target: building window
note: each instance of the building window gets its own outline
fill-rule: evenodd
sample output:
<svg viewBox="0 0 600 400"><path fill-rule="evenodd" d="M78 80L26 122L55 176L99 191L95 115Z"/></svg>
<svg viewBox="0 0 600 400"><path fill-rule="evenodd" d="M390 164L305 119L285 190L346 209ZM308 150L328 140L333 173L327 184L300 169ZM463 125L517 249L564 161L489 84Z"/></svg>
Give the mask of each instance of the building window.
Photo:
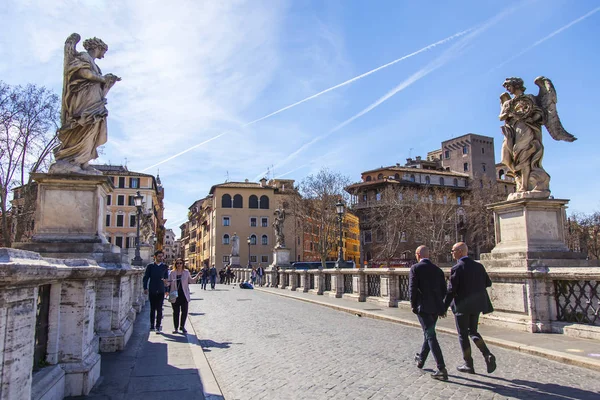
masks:
<svg viewBox="0 0 600 400"><path fill-rule="evenodd" d="M381 242L383 242L384 238L384 234L382 230L377 230L376 233L376 241L380 243Z"/></svg>
<svg viewBox="0 0 600 400"><path fill-rule="evenodd" d="M111 221L111 216L112 215L108 214L106 216L106 226L109 227L110 227Z"/></svg>
<svg viewBox="0 0 600 400"><path fill-rule="evenodd" d="M139 188L139 184L140 178L130 178L130 188L136 189Z"/></svg>
<svg viewBox="0 0 600 400"><path fill-rule="evenodd" d="M112 237L108 236L106 236L106 238L109 244L112 244Z"/></svg>
<svg viewBox="0 0 600 400"><path fill-rule="evenodd" d="M252 227L256 227L257 225L257 218L253 217L251 217L250 220L250 226Z"/></svg>
<svg viewBox="0 0 600 400"><path fill-rule="evenodd" d="M120 214L122 215L117 215L116 220L116 226L119 227L123 227L124 225L124 215Z"/></svg>
<svg viewBox="0 0 600 400"><path fill-rule="evenodd" d="M482 164L482 168L483 172L486 172L486 164Z"/></svg>
<svg viewBox="0 0 600 400"><path fill-rule="evenodd" d="M457 187L458 187L458 179L456 178L454 178L453 181L454 186Z"/></svg>
<svg viewBox="0 0 600 400"><path fill-rule="evenodd" d="M461 196L457 196L457 203L458 205L462 205L462 198Z"/></svg>
<svg viewBox="0 0 600 400"><path fill-rule="evenodd" d="M115 245L122 248L123 246L123 237L121 236L116 236L115 239Z"/></svg>
<svg viewBox="0 0 600 400"><path fill-rule="evenodd" d="M256 263L257 261L257 256L255 255L251 255L250 258L250 262L252 263Z"/></svg>
<svg viewBox="0 0 600 400"><path fill-rule="evenodd" d="M367 176L365 181L367 182L371 181L372 177L371 179L371 176Z"/></svg>
<svg viewBox="0 0 600 400"><path fill-rule="evenodd" d="M443 204L447 204L447 199L448 199L446 195L444 195L442 199Z"/></svg>
<svg viewBox="0 0 600 400"><path fill-rule="evenodd" d="M252 245L256 245L257 243L257 239L256 235L252 234L250 237L250 244Z"/></svg>
<svg viewBox="0 0 600 400"><path fill-rule="evenodd" d="M470 171L469 170L469 165L468 163L464 163L463 166L464 172Z"/></svg>
<svg viewBox="0 0 600 400"><path fill-rule="evenodd" d="M463 146L462 151L462 152L464 155L468 154L468 146Z"/></svg>
<svg viewBox="0 0 600 400"><path fill-rule="evenodd" d="M448 150L447 149L444 153L444 155L445 159L449 159L450 157L450 151Z"/></svg>
<svg viewBox="0 0 600 400"><path fill-rule="evenodd" d="M364 243L372 243L372 234L371 230L366 230L364 233Z"/></svg>
<svg viewBox="0 0 600 400"><path fill-rule="evenodd" d="M429 185L431 183L430 176L426 176L425 179L425 183Z"/></svg>
<svg viewBox="0 0 600 400"><path fill-rule="evenodd" d="M261 262L264 263L268 263L269 261L269 256L267 255L262 255L261 258Z"/></svg>
<svg viewBox="0 0 600 400"><path fill-rule="evenodd" d="M481 150L482 154L485 154L485 149L483 146Z"/></svg>
<svg viewBox="0 0 600 400"><path fill-rule="evenodd" d="M261 217L261 226L264 227L268 227L268 217Z"/></svg>
<svg viewBox="0 0 600 400"><path fill-rule="evenodd" d="M363 194L362 200L364 201L362 202L367 202L368 198L367 194Z"/></svg>
<svg viewBox="0 0 600 400"><path fill-rule="evenodd" d="M135 215L130 215L130 219L129 226L131 227L135 227L136 225L136 215L134 214Z"/></svg>
<svg viewBox="0 0 600 400"><path fill-rule="evenodd" d="M110 206L112 201L112 195L107 195L107 199L106 204L108 206Z"/></svg>
<svg viewBox="0 0 600 400"><path fill-rule="evenodd" d="M398 173L397 172L394 176L395 181L396 180L400 180L400 177Z"/></svg>
<svg viewBox="0 0 600 400"><path fill-rule="evenodd" d="M223 263L229 263L229 257L228 255L224 255L223 258Z"/></svg>
<svg viewBox="0 0 600 400"><path fill-rule="evenodd" d="M121 188L125 188L125 177L119 177L118 183L118 187Z"/></svg>
<svg viewBox="0 0 600 400"><path fill-rule="evenodd" d="M222 197L222 203L221 207L224 208L232 208L232 199L230 195L228 194L224 194Z"/></svg>
<svg viewBox="0 0 600 400"><path fill-rule="evenodd" d="M259 209L269 209L269 197L265 195L264 195L260 197Z"/></svg>
<svg viewBox="0 0 600 400"><path fill-rule="evenodd" d="M125 196L123 195L118 195L117 198L117 205L120 206L124 206L125 202Z"/></svg>
<svg viewBox="0 0 600 400"><path fill-rule="evenodd" d="M377 201L381 201L381 193L377 192L376 195L376 199Z"/></svg>
<svg viewBox="0 0 600 400"><path fill-rule="evenodd" d="M415 175L410 175L410 180L411 182L415 182L416 178L415 180Z"/></svg>
<svg viewBox="0 0 600 400"><path fill-rule="evenodd" d="M445 181L443 177L440 177L439 183L442 187L443 186L445 185Z"/></svg>
<svg viewBox="0 0 600 400"><path fill-rule="evenodd" d="M233 208L243 208L243 198L240 194L236 194L233 198Z"/></svg>
<svg viewBox="0 0 600 400"><path fill-rule="evenodd" d="M381 173L379 174L378 174L377 178L378 180L382 180L383 178L383 174Z"/></svg>
<svg viewBox="0 0 600 400"><path fill-rule="evenodd" d="M261 240L262 245L268 245L268 236L266 235L262 235Z"/></svg>
<svg viewBox="0 0 600 400"><path fill-rule="evenodd" d="M230 226L230 217L223 217L223 226Z"/></svg>
<svg viewBox="0 0 600 400"><path fill-rule="evenodd" d="M258 201L258 197L255 195L251 195L249 198L249 208L253 209L257 209L259 208Z"/></svg>
<svg viewBox="0 0 600 400"><path fill-rule="evenodd" d="M222 243L225 245L229 245L230 243L230 236L228 234L224 234L223 237Z"/></svg>
<svg viewBox="0 0 600 400"><path fill-rule="evenodd" d="M130 195L129 197L128 195L128 205L131 206L135 206L134 198L135 197Z"/></svg>

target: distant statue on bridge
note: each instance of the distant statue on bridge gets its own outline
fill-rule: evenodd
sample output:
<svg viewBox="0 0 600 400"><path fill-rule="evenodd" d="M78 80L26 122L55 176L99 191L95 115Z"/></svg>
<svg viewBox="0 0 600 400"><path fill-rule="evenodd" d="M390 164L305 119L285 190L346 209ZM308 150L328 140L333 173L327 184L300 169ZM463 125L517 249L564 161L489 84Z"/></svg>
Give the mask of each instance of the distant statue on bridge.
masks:
<svg viewBox="0 0 600 400"><path fill-rule="evenodd" d="M231 251L231 256L234 257L234 256L238 257L239 255L240 248L239 235L238 237L236 233L234 233L231 239L232 248Z"/></svg>
<svg viewBox="0 0 600 400"><path fill-rule="evenodd" d="M550 194L549 184L550 176L542 167L542 161L544 149L542 142L542 125L545 125L553 139L571 142L577 139L565 130L561 122L556 109L557 97L555 89L550 79L540 76L533 82L540 88L537 96L526 94L523 79L515 77L507 78L503 84L507 91L500 96L501 106L500 120L505 122L502 131L504 138L502 149L502 163L507 166L510 171L506 175L514 177L516 184L516 192L509 195L508 200L523 198L548 198Z"/></svg>
<svg viewBox="0 0 600 400"><path fill-rule="evenodd" d="M275 237L276 241L275 248L285 248L284 222L285 220L285 210L277 208L274 212L275 217L273 225L275 232Z"/></svg>
<svg viewBox="0 0 600 400"><path fill-rule="evenodd" d="M63 84L61 111L61 126L58 131L59 146L54 149L54 153L56 161L50 168L50 173L72 173L94 175L102 175L102 173L89 166L88 162L98 157L97 148L107 142L107 120L108 112L105 106L107 93L120 78L112 74L102 75L100 68L95 64L95 59L102 59L109 48L100 38L86 39L83 44L86 52L78 52L75 47L81 39L79 34L73 33L66 40L64 50L64 61Z"/></svg>

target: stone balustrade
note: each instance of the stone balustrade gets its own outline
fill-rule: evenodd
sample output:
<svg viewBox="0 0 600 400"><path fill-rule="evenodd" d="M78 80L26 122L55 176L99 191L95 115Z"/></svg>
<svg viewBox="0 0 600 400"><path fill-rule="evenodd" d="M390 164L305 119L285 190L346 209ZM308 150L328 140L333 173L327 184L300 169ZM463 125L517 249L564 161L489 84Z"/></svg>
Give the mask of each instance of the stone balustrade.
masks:
<svg viewBox="0 0 600 400"><path fill-rule="evenodd" d="M61 399L66 396L87 395L100 376L101 353L123 350L132 332L133 321L145 302L142 285L143 269L133 268L125 264L98 263L87 259L61 259L43 258L37 253L21 250L0 248L0 399Z"/></svg>
<svg viewBox="0 0 600 400"><path fill-rule="evenodd" d="M558 266L548 267L544 266L531 270L502 267L487 269L493 284L488 290L495 309L493 313L483 316L481 323L496 325L529 332L552 332L587 338L600 339L600 270L594 262L589 262L587 267ZM392 307L401 307L410 308L409 287L409 268L404 268L299 270L290 269L266 270L266 286L295 291L300 291L340 298L349 298L360 302L369 301ZM249 281L249 269L234 269L235 282ZM444 268L445 275L449 278L450 268Z"/></svg>

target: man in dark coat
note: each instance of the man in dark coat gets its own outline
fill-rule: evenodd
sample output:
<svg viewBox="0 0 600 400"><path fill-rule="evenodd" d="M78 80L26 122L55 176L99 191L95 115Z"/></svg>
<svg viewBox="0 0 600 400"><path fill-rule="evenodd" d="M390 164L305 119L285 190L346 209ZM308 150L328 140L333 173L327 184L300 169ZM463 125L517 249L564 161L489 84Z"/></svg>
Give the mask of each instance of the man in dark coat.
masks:
<svg viewBox="0 0 600 400"><path fill-rule="evenodd" d="M423 368L425 362L430 351L432 352L437 365L437 370L430 376L438 380L449 380L441 349L438 342L435 329L438 317L445 314L444 299L446 292L445 277L443 271L429 260L429 249L425 246L419 246L416 251L416 256L418 263L411 267L409 275L409 290L412 312L416 314L424 333L424 341L420 352L415 355L415 359L418 368Z"/></svg>
<svg viewBox="0 0 600 400"><path fill-rule="evenodd" d="M158 334L161 330L162 312L165 293L165 283L168 278L168 266L162 262L163 260L163 252L159 250L154 253L155 262L147 265L143 279L143 283L144 293L149 296L150 308L150 330L154 331L156 326L156 331Z"/></svg>
<svg viewBox="0 0 600 400"><path fill-rule="evenodd" d="M452 268L445 303L445 310L451 305L453 310L463 356L465 363L457 367L459 372L475 373L469 338L470 337L483 355L486 363L488 373L492 373L496 368L496 359L487 347L482 337L478 332L478 323L480 314L493 312L493 308L486 290L492 283L483 265L468 257L468 246L462 242L457 242L452 249L452 254L457 263Z"/></svg>

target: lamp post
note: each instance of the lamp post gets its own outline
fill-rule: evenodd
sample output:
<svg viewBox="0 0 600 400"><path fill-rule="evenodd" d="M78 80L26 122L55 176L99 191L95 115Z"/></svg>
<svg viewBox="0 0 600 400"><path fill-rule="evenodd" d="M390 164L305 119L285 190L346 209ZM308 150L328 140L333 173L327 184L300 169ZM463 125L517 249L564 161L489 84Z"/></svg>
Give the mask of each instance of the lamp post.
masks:
<svg viewBox="0 0 600 400"><path fill-rule="evenodd" d="M345 266L345 262L343 258L343 217L345 210L345 206L341 199L340 199L336 205L336 211L338 215L339 227L339 251L338 258L336 262L335 268L342 268Z"/></svg>
<svg viewBox="0 0 600 400"><path fill-rule="evenodd" d="M247 239L248 249L248 253L249 255L247 267L249 270L251 267L251 260L250 262L251 256L251 240L250 235Z"/></svg>
<svg viewBox="0 0 600 400"><path fill-rule="evenodd" d="M140 255L140 218L142 211L142 205L143 197L138 190L136 194L133 198L134 200L134 204L137 210L136 219L137 224L136 235L136 239L135 256L132 260L132 265L137 266L142 266L142 259Z"/></svg>

